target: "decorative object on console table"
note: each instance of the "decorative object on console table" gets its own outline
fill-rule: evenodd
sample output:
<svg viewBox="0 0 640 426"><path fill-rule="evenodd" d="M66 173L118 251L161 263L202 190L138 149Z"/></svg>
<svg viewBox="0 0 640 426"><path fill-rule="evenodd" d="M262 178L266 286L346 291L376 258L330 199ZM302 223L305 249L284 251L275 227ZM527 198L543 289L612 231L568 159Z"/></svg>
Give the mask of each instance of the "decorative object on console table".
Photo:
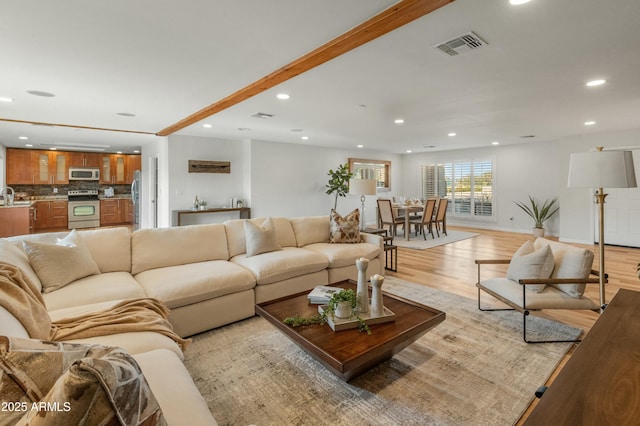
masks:
<svg viewBox="0 0 640 426"><path fill-rule="evenodd" d="M632 151L603 151L603 147L597 147L596 151L580 153L572 153L570 157L568 187L597 188L594 199L599 206L599 260L600 298L601 309L606 308L605 287L605 275L604 226L604 206L606 195L603 188L629 188L637 186Z"/></svg>
<svg viewBox="0 0 640 426"><path fill-rule="evenodd" d="M366 230L365 217L365 195L376 195L376 181L373 179L351 179L349 182L349 194L361 195L361 202L362 206L360 214L361 218L361 223L360 230L362 231Z"/></svg>
<svg viewBox="0 0 640 426"><path fill-rule="evenodd" d="M213 173L230 174L230 162L220 161L189 160L188 161L188 173Z"/></svg>

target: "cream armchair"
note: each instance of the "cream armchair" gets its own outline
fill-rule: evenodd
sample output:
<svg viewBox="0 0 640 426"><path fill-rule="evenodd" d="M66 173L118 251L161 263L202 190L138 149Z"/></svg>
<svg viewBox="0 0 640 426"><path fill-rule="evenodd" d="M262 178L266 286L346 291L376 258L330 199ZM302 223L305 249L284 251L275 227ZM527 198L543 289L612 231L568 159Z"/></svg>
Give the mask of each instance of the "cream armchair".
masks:
<svg viewBox="0 0 640 426"><path fill-rule="evenodd" d="M531 311L546 309L572 309L600 311L600 305L583 295L586 284L599 284L599 278L589 277L593 275L598 276L598 272L592 269L594 253L588 250L538 237L533 243L527 242L515 253L512 259L490 260L475 260L478 270L478 308L483 311L516 310L523 314L523 340L528 343L577 342L581 340L531 340L527 338L527 317ZM506 277L481 279L481 265L500 264L509 265ZM481 292L489 294L509 306L505 309L483 308L481 302Z"/></svg>

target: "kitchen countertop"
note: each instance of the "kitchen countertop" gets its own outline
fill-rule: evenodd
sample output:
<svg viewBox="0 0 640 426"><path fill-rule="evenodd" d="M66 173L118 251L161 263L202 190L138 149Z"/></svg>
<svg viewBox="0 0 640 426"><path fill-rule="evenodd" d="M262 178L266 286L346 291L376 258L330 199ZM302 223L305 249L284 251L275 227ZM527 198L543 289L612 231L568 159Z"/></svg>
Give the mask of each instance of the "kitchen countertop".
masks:
<svg viewBox="0 0 640 426"><path fill-rule="evenodd" d="M124 194L120 195L116 195L112 197L99 196L98 199L101 200L120 199L131 199L131 195L127 194Z"/></svg>

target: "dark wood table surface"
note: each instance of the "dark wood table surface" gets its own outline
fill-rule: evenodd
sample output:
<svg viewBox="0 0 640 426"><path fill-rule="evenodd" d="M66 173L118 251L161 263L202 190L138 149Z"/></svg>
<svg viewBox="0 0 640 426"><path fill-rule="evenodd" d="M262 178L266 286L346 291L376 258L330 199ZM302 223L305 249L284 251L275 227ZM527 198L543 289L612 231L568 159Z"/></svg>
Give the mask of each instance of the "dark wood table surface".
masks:
<svg viewBox="0 0 640 426"><path fill-rule="evenodd" d="M383 292L383 305L396 313L395 321L370 326L372 334L360 333L357 328L335 332L327 324L298 327L294 328L283 323L284 319L295 315L310 316L318 313L318 305L308 304L308 291L294 295L256 305L256 312L276 327L331 371L346 381L350 380L391 357L419 338L445 319L445 313L433 308ZM350 280L332 284L339 287L356 289L356 282Z"/></svg>
<svg viewBox="0 0 640 426"><path fill-rule="evenodd" d="M526 426L541 425L640 425L640 292L620 289L580 344L565 366L560 372L525 422Z"/></svg>

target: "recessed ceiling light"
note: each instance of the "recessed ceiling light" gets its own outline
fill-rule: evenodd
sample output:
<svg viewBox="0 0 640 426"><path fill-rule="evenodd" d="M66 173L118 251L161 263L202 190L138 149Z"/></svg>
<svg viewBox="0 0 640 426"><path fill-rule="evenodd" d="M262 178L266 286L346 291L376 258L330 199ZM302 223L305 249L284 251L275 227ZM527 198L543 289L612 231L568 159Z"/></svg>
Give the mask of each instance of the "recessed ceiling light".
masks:
<svg viewBox="0 0 640 426"><path fill-rule="evenodd" d="M135 150L132 152L136 153L140 153L140 150Z"/></svg>
<svg viewBox="0 0 640 426"><path fill-rule="evenodd" d="M285 93L280 93L276 95L277 99L283 100L287 100L290 99L290 95Z"/></svg>
<svg viewBox="0 0 640 426"><path fill-rule="evenodd" d="M302 136L301 139L304 140L309 140L309 137L307 136Z"/></svg>
<svg viewBox="0 0 640 426"><path fill-rule="evenodd" d="M34 90L30 90L26 93L36 96L45 97L55 97L55 94L53 94L49 92Z"/></svg>
<svg viewBox="0 0 640 426"><path fill-rule="evenodd" d="M361 144L360 144L356 146L358 147L356 148L362 148L365 146Z"/></svg>
<svg viewBox="0 0 640 426"><path fill-rule="evenodd" d="M406 150L406 153L412 153L412 150Z"/></svg>
<svg viewBox="0 0 640 426"><path fill-rule="evenodd" d="M126 112L118 112L117 115L125 117L135 117L135 114Z"/></svg>
<svg viewBox="0 0 640 426"><path fill-rule="evenodd" d="M406 121L403 119L395 119L394 122L396 124L402 124Z"/></svg>
<svg viewBox="0 0 640 426"><path fill-rule="evenodd" d="M290 132L301 132L304 130L299 128L295 128L290 130L292 131Z"/></svg>
<svg viewBox="0 0 640 426"><path fill-rule="evenodd" d="M243 131L250 131L251 129L247 127L240 127L236 130Z"/></svg>
<svg viewBox="0 0 640 426"><path fill-rule="evenodd" d="M203 127L206 128L211 128L213 127L212 124L210 124L206 123L208 124L203 124Z"/></svg>
<svg viewBox="0 0 640 426"><path fill-rule="evenodd" d="M25 136L19 136L19 139L24 140L28 140L29 138Z"/></svg>
<svg viewBox="0 0 640 426"><path fill-rule="evenodd" d="M122 151L118 151L115 153L119 154L122 154Z"/></svg>
<svg viewBox="0 0 640 426"><path fill-rule="evenodd" d="M452 132L448 133L448 136L451 137L455 137L456 135L456 133L455 132Z"/></svg>
<svg viewBox="0 0 640 426"><path fill-rule="evenodd" d="M25 144L25 147L33 147L33 144Z"/></svg>
<svg viewBox="0 0 640 426"><path fill-rule="evenodd" d="M54 151L58 149L56 147L52 147L51 149L50 147L50 150L54 150Z"/></svg>
<svg viewBox="0 0 640 426"><path fill-rule="evenodd" d="M584 122L584 125L587 126L591 126L596 124L596 122L594 121L588 121Z"/></svg>
<svg viewBox="0 0 640 426"><path fill-rule="evenodd" d="M492 145L498 145L501 143L498 141L494 141L493 140Z"/></svg>
<svg viewBox="0 0 640 426"><path fill-rule="evenodd" d="M606 80L602 79L595 79L597 80L592 80L586 83L586 86L591 87L603 85L605 82L606 84Z"/></svg>
<svg viewBox="0 0 640 426"><path fill-rule="evenodd" d="M14 99L6 97L0 97L0 102L4 102L9 103L14 102Z"/></svg>
<svg viewBox="0 0 640 426"><path fill-rule="evenodd" d="M509 3L513 5L521 5L529 2L531 0L509 0Z"/></svg>

